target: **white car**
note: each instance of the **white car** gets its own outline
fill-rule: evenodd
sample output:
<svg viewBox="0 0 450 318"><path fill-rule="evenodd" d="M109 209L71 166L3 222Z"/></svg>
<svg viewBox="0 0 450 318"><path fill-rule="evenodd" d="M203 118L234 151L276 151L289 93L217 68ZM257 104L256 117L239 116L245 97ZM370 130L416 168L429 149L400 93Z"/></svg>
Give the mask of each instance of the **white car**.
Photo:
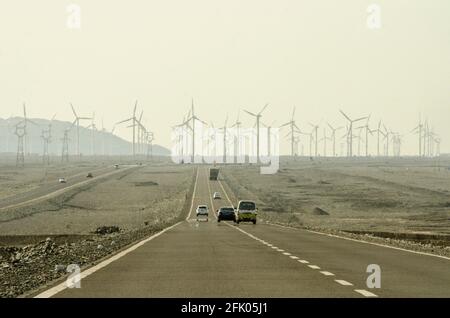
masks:
<svg viewBox="0 0 450 318"><path fill-rule="evenodd" d="M58 182L61 183L66 183L66 179L64 178L59 178Z"/></svg>
<svg viewBox="0 0 450 318"><path fill-rule="evenodd" d="M221 196L219 192L214 192L213 197L213 199L221 199Z"/></svg>
<svg viewBox="0 0 450 318"><path fill-rule="evenodd" d="M206 218L206 221L208 221L208 216L209 212L208 207L207 205L199 205L196 210L197 221L198 220L204 218Z"/></svg>

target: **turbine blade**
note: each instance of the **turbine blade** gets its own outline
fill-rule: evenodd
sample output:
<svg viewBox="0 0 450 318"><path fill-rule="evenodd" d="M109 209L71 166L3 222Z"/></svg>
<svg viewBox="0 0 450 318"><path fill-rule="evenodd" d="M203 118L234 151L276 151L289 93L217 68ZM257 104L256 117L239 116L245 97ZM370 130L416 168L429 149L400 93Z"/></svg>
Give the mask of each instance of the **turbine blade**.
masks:
<svg viewBox="0 0 450 318"><path fill-rule="evenodd" d="M133 119L133 117L128 119L127 119L117 122L116 125L129 121Z"/></svg>
<svg viewBox="0 0 450 318"><path fill-rule="evenodd" d="M253 113L246 110L244 110L245 112L255 117L257 117L257 115Z"/></svg>
<svg viewBox="0 0 450 318"><path fill-rule="evenodd" d="M349 121L351 122L352 120L341 110L339 110L344 117Z"/></svg>
<svg viewBox="0 0 450 318"><path fill-rule="evenodd" d="M365 119L369 118L366 116L367 117L362 117L354 120L351 122L355 122Z"/></svg>
<svg viewBox="0 0 450 318"><path fill-rule="evenodd" d="M259 115L261 115L263 111L267 108L269 104L267 103L258 114Z"/></svg>
<svg viewBox="0 0 450 318"><path fill-rule="evenodd" d="M73 105L72 104L71 102L70 104L71 108L75 117L77 118L78 117Z"/></svg>

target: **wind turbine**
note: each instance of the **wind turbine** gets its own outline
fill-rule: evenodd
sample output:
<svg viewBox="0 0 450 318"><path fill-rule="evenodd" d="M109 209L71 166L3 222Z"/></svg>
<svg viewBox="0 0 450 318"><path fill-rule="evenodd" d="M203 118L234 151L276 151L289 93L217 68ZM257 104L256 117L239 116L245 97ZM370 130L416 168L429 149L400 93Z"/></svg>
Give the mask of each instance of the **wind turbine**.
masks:
<svg viewBox="0 0 450 318"><path fill-rule="evenodd" d="M80 157L80 141L79 136L80 120L89 120L93 118L85 117L79 117L76 112L74 106L70 103L75 119L72 125L76 125L77 131L76 129L77 141L77 149L76 147L77 152L77 156Z"/></svg>
<svg viewBox="0 0 450 318"><path fill-rule="evenodd" d="M191 128L192 136L192 163L194 163L195 159L195 121L198 121L206 125L207 125L207 123L198 118L195 114L194 109L194 101L192 97L191 106L191 117L187 119L185 123L188 124L190 120L192 124L192 127L188 125L187 126L190 130Z"/></svg>
<svg viewBox="0 0 450 318"><path fill-rule="evenodd" d="M260 163L260 151L259 147L260 139L259 135L260 119L262 116L262 112L266 109L269 104L266 104L261 110L259 113L255 114L246 110L243 110L250 115L255 117L256 119L257 138L256 147L257 145L256 149L257 163Z"/></svg>
<svg viewBox="0 0 450 318"><path fill-rule="evenodd" d="M38 124L27 118L26 108L26 104L24 102L23 104L23 124L25 133L24 137L25 145L25 150L27 155L31 154L30 153L30 148L31 148L29 140L28 141L27 124L28 122L36 126L38 126Z"/></svg>
<svg viewBox="0 0 450 318"><path fill-rule="evenodd" d="M313 128L315 143L315 157L317 157L318 153L318 131L319 125L315 125L311 123L309 123Z"/></svg>
<svg viewBox="0 0 450 318"><path fill-rule="evenodd" d="M97 130L95 123L95 112L94 112L91 119L91 124L85 128L90 129L91 129L91 155L94 156L95 156L95 133Z"/></svg>
<svg viewBox="0 0 450 318"><path fill-rule="evenodd" d="M357 128L364 128L365 130L365 154L367 158L369 155L368 151L369 147L369 132L372 136L372 132L373 132L369 127L369 121L371 116L370 114L367 118L366 124L363 126Z"/></svg>
<svg viewBox="0 0 450 318"><path fill-rule="evenodd" d="M381 130L381 126L382 124L381 119L378 124L378 126L377 130L374 131L377 132L377 155L379 158L380 154L380 134L383 135L384 139L386 137L385 133ZM373 130L372 132L374 132Z"/></svg>
<svg viewBox="0 0 450 318"><path fill-rule="evenodd" d="M358 130L358 135L356 137L358 140L358 157L362 156L361 155L361 146L362 136L361 138L362 129L365 127L363 126L355 128Z"/></svg>
<svg viewBox="0 0 450 318"><path fill-rule="evenodd" d="M153 158L153 141L155 140L154 135L154 133L150 131L146 131L145 134L145 139L147 146L147 160L149 157L150 154L150 158Z"/></svg>
<svg viewBox="0 0 450 318"><path fill-rule="evenodd" d="M311 158L312 156L312 145L314 137L313 134L314 130L313 130L309 133L305 133L300 131L299 133L305 135L309 136L309 154Z"/></svg>
<svg viewBox="0 0 450 318"><path fill-rule="evenodd" d="M336 156L336 131L343 128L344 127L340 127L334 128L331 124L327 123L330 128L332 132L331 137L330 137L333 142L333 156Z"/></svg>
<svg viewBox="0 0 450 318"><path fill-rule="evenodd" d="M274 119L271 124L267 125L263 123L265 122L261 122L263 126L265 126L267 129L267 154L270 159L271 153L271 143L272 137L271 130L276 121Z"/></svg>
<svg viewBox="0 0 450 318"><path fill-rule="evenodd" d="M349 128L347 136L348 152L348 154L351 158L353 155L353 123L354 123L367 118L367 116L365 117L358 118L353 120L348 116L341 110L339 110L342 115L348 120L349 124Z"/></svg>
<svg viewBox="0 0 450 318"><path fill-rule="evenodd" d="M132 117L129 118L118 122L114 125L118 125L129 121L132 121L132 125L128 126L133 128L132 150L133 159L134 157L135 159L136 151L136 144L135 146L136 140L136 124L137 120L136 115L136 110L138 102L136 99Z"/></svg>
<svg viewBox="0 0 450 318"><path fill-rule="evenodd" d="M105 140L106 136L106 129L104 127L104 122L102 117L101 124L101 128L102 144L102 151L104 158L106 155L106 144Z"/></svg>
<svg viewBox="0 0 450 318"><path fill-rule="evenodd" d="M418 144L419 149L418 154L419 157L422 156L422 139L423 129L423 125L420 118L419 117L419 122L417 126L410 132L412 132L416 134L418 134L419 141Z"/></svg>
<svg viewBox="0 0 450 318"><path fill-rule="evenodd" d="M321 141L323 141L323 157L327 157L327 140L332 141L333 139L331 137L327 136L326 131L326 127L324 127L323 132L323 138L322 136ZM333 155L334 157L334 154Z"/></svg>
<svg viewBox="0 0 450 318"><path fill-rule="evenodd" d="M222 129L223 131L223 162L226 163L227 153L227 140L226 142L227 136L227 129L228 115L227 113L226 119L224 123L224 126L218 129Z"/></svg>
<svg viewBox="0 0 450 318"><path fill-rule="evenodd" d="M186 119L190 117L190 110L187 115L183 116L183 119L181 123L172 127L174 129L179 128L177 131L178 136L179 150L180 157L183 157L188 151L188 135L190 127L189 128L189 123ZM181 130L181 132L178 131Z"/></svg>
<svg viewBox="0 0 450 318"><path fill-rule="evenodd" d="M291 152L291 156L294 156L295 152L294 154L295 135L295 131L300 132L300 130L296 124L294 118L296 109L294 105L292 114L291 119L290 121L280 126L280 128L284 127L289 125L290 126Z"/></svg>
<svg viewBox="0 0 450 318"><path fill-rule="evenodd" d="M236 121L231 127L232 128L236 127L236 135L234 138L234 162L237 163L237 159L240 155L241 150L240 147L241 147L240 140L240 130L242 123L239 119L240 115L240 111L238 111L238 115Z"/></svg>
<svg viewBox="0 0 450 318"><path fill-rule="evenodd" d="M392 133L392 132L388 130L384 124L383 125L385 132L386 146L384 147L386 147L385 154L388 158L389 154L389 137Z"/></svg>

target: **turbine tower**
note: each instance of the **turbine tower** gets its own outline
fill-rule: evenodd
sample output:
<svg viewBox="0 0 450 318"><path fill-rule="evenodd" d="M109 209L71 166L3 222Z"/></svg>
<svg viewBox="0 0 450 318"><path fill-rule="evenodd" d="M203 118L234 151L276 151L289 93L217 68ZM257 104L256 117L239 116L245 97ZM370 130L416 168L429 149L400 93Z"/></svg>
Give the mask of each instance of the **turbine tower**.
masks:
<svg viewBox="0 0 450 318"><path fill-rule="evenodd" d="M94 112L91 119L91 124L87 127L86 128L91 130L91 154L94 158L95 154L95 133L97 130L95 123L95 112Z"/></svg>
<svg viewBox="0 0 450 318"><path fill-rule="evenodd" d="M256 118L257 138L256 147L256 151L257 163L260 163L260 151L259 147L260 139L259 133L261 132L259 131L260 125L260 118L262 117L262 113L266 108L268 105L267 103L261 110L259 113L255 114L246 110L243 110L250 115L255 117Z"/></svg>
<svg viewBox="0 0 450 318"><path fill-rule="evenodd" d="M136 140L136 125L137 121L136 114L136 110L138 102L136 99L132 117L129 118L116 123L115 125L116 125L130 121L132 121L132 124L128 127L132 127L133 129L132 150L132 154L134 159L135 158L136 152L136 144L135 146Z"/></svg>
<svg viewBox="0 0 450 318"><path fill-rule="evenodd" d="M290 121L280 126L280 128L290 125L290 129L291 151L291 156L294 156L295 154L294 148L295 144L295 138L296 140L295 132L301 133L299 132L301 132L299 128L296 124L294 118L296 109L294 105L292 114L291 119Z"/></svg>
<svg viewBox="0 0 450 318"><path fill-rule="evenodd" d="M309 123L313 128L315 144L315 157L319 156L318 155L318 130L319 126L317 125L315 125L311 123Z"/></svg>
<svg viewBox="0 0 450 318"><path fill-rule="evenodd" d="M23 119L22 121L25 132L24 139L24 149L27 155L30 155L30 152L31 144L28 139L27 128L27 124L28 122L36 126L38 126L36 123L29 119L28 119L26 111L26 105L27 104L23 103Z"/></svg>
<svg viewBox="0 0 450 318"><path fill-rule="evenodd" d="M192 163L196 162L195 161L195 122L198 121L206 125L207 125L207 123L198 118L195 114L194 109L194 101L192 97L191 106L191 117L188 116L188 118L184 124L188 124L191 120L192 126L186 125L190 130L191 128L192 136Z"/></svg>
<svg viewBox="0 0 450 318"><path fill-rule="evenodd" d="M226 119L224 123L224 126L218 129L222 129L224 134L223 137L223 163L226 163L227 161L227 140L226 142L227 136L227 128L228 116L227 114Z"/></svg>
<svg viewBox="0 0 450 318"><path fill-rule="evenodd" d="M353 155L353 125L354 123L367 118L367 116L365 117L358 118L353 120L348 116L341 110L339 110L342 115L348 120L349 124L349 129L347 135L347 148L348 156L352 157Z"/></svg>
<svg viewBox="0 0 450 318"><path fill-rule="evenodd" d="M80 160L81 153L80 152L80 141L79 136L80 120L89 120L93 118L85 117L79 117L76 112L74 107L71 102L70 104L71 108L75 117L75 119L72 125L75 125L76 123L76 133L77 143L76 154Z"/></svg>
<svg viewBox="0 0 450 318"><path fill-rule="evenodd" d="M418 149L419 147L418 155L419 157L422 156L422 139L423 129L423 125L421 121L421 119L419 119L419 123L418 124L411 132L418 134Z"/></svg>
<svg viewBox="0 0 450 318"><path fill-rule="evenodd" d="M242 124L239 119L240 115L240 111L238 111L238 114L236 122L230 127L232 128L236 127L236 135L234 138L234 163L237 163L237 159L240 155L241 150L240 147L241 147L240 140L240 128Z"/></svg>
<svg viewBox="0 0 450 318"><path fill-rule="evenodd" d="M335 128L331 125L328 122L327 124L330 128L332 132L331 137L330 137L333 143L333 157L337 155L336 152L336 131L343 128L344 127L339 127Z"/></svg>

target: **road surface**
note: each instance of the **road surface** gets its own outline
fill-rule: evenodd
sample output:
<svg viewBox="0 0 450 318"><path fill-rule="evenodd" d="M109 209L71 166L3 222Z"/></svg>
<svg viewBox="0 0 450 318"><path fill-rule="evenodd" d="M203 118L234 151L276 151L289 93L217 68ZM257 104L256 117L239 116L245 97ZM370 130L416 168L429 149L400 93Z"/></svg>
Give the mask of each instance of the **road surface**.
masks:
<svg viewBox="0 0 450 318"><path fill-rule="evenodd" d="M36 297L450 297L450 259L432 256L301 230L265 224L242 223L236 226L233 222L218 222L212 214L208 222L196 222L195 207L200 204L207 204L215 210L220 206L225 206L236 200L221 181L209 181L206 168L202 167L198 170L191 211L187 219L82 273L81 288L68 289L64 282L41 293ZM378 264L381 270L381 288L368 288L366 281L369 274L366 270L369 264ZM212 194L215 190L222 194L222 200L212 200Z"/></svg>

